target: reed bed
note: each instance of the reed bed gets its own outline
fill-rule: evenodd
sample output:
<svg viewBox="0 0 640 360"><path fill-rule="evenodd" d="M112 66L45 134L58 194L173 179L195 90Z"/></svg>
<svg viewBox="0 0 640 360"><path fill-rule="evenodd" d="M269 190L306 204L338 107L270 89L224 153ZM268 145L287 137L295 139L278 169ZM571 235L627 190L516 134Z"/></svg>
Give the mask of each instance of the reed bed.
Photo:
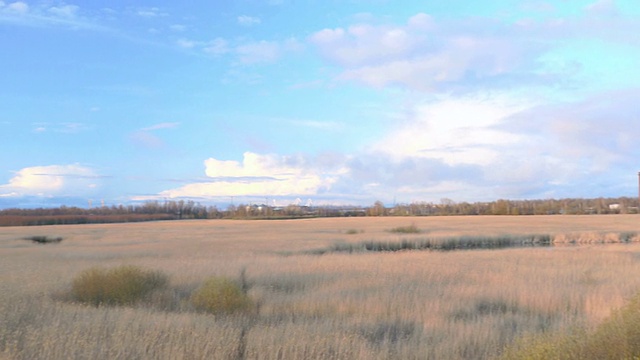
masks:
<svg viewBox="0 0 640 360"><path fill-rule="evenodd" d="M358 245L366 241L395 243L414 235L389 233L390 228L406 226L406 219L322 219L291 221L191 221L109 225L87 225L32 228L5 228L0 236L0 358L17 359L109 359L113 358L196 359L488 359L500 355L504 348L527 334L566 333L579 326L589 329L607 321L613 310L624 306L640 289L640 245L635 242L561 247L539 247L473 251L329 252L320 257L307 252L341 243ZM583 233L637 233L640 229L637 216L563 217L418 218L411 221L434 237L497 236L548 233L552 236ZM66 300L60 294L70 291L74 278L91 267L111 268L133 265L167 274L167 287L160 296L129 306L89 306ZM198 312L186 303L194 291L212 275L241 282L254 307L250 312L223 315ZM62 243L42 245L24 241L26 236L64 236ZM363 229L356 234L345 234L346 229Z"/></svg>
<svg viewBox="0 0 640 360"><path fill-rule="evenodd" d="M399 240L383 241L370 240L359 243L351 243L339 242L325 248L309 250L304 253L315 255L321 255L332 252L344 252L348 253L372 251L377 252L387 252L421 250L444 251L481 249L501 249L515 247L525 247L590 244L606 244L640 242L640 237L636 232L608 233L575 233L551 235L513 235L491 236L461 236L441 238L415 238L411 239L403 238Z"/></svg>

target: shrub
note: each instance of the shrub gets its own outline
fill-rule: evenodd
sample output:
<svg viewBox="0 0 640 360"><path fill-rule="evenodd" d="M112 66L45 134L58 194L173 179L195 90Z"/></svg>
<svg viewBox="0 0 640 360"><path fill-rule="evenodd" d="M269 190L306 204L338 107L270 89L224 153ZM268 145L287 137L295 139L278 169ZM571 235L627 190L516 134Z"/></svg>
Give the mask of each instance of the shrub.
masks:
<svg viewBox="0 0 640 360"><path fill-rule="evenodd" d="M43 244L58 243L62 241L63 239L62 237L58 237L38 236L33 236L25 238L25 240L30 240L36 243Z"/></svg>
<svg viewBox="0 0 640 360"><path fill-rule="evenodd" d="M421 230L414 225L416 224L411 224L413 225L396 227L389 230L389 231L393 233L414 234L421 233Z"/></svg>
<svg viewBox="0 0 640 360"><path fill-rule="evenodd" d="M251 306L252 302L240 285L228 279L220 277L211 277L202 284L191 296L191 303L196 309L216 314L228 314L236 312L243 312L248 310Z"/></svg>
<svg viewBox="0 0 640 360"><path fill-rule="evenodd" d="M640 358L640 295L637 295L624 307L614 312L604 323L600 325L592 335L586 347L586 352L594 355L593 358L606 359L636 359Z"/></svg>
<svg viewBox="0 0 640 360"><path fill-rule="evenodd" d="M640 359L640 294L624 307L612 313L611 317L607 319L592 332L588 332L584 329L580 329L569 334L553 334L549 333L521 339L505 349L502 356L503 360L534 359L578 359L582 360L599 359Z"/></svg>
<svg viewBox="0 0 640 360"><path fill-rule="evenodd" d="M77 277L73 281L71 290L73 299L80 302L97 306L102 305L129 305L139 301L155 290L165 287L168 281L167 277L163 274L159 272L144 270L135 266L122 266L111 269L92 268L83 272Z"/></svg>

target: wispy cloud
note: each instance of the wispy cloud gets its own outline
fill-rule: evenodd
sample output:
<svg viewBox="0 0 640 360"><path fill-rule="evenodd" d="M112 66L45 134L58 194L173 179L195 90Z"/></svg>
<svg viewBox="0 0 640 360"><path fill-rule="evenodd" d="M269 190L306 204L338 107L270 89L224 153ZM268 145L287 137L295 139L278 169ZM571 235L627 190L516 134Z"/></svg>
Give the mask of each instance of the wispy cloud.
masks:
<svg viewBox="0 0 640 360"><path fill-rule="evenodd" d="M257 25L261 23L261 19L258 17L249 16L245 15L241 15L243 16L238 16L237 19L238 24L242 25L243 26L250 26Z"/></svg>
<svg viewBox="0 0 640 360"><path fill-rule="evenodd" d="M187 30L188 28L188 26L181 24L173 24L169 26L169 28L170 30L176 32L183 32Z"/></svg>
<svg viewBox="0 0 640 360"><path fill-rule="evenodd" d="M25 26L58 26L67 27L75 29L87 29L105 31L110 31L110 30L92 19L82 14L82 10L79 6L71 4L52 5L49 3L39 3L36 5L30 5L26 2L21 1L0 4L0 23L7 23Z"/></svg>
<svg viewBox="0 0 640 360"><path fill-rule="evenodd" d="M181 123L179 122L163 122L142 128L134 132L129 135L129 140L135 144L144 148L157 149L166 147L166 142L159 136L154 133L160 130L173 129L178 127Z"/></svg>
<svg viewBox="0 0 640 360"><path fill-rule="evenodd" d="M178 127L181 123L179 122L162 122L164 123L160 123L156 124L140 129L140 131L151 131L163 129L170 129Z"/></svg>
<svg viewBox="0 0 640 360"><path fill-rule="evenodd" d="M228 53L230 50L228 41L222 38L218 37L209 42L205 43L203 49L205 53L210 54L215 56L219 56Z"/></svg>
<svg viewBox="0 0 640 360"><path fill-rule="evenodd" d="M326 28L315 32L307 39L326 61L340 69L339 80L354 81L376 88L399 86L426 92L473 91L480 89L557 85L581 74L561 71L554 73L541 58L544 54L564 46L569 39L584 40L589 38L602 39L615 43L638 44L639 40L629 36L630 31L640 30L640 20L615 15L616 10L614 1L601 0L588 7L582 16L569 19L525 20L508 23L489 18L435 19L426 14L417 14L411 17L402 25L384 25L365 23L356 23L348 27Z"/></svg>
<svg viewBox="0 0 640 360"><path fill-rule="evenodd" d="M69 18L73 18L77 16L79 10L79 6L73 5L62 5L58 6L53 6L47 9L47 11L56 16L64 17Z"/></svg>
<svg viewBox="0 0 640 360"><path fill-rule="evenodd" d="M338 131L344 129L344 124L338 122L332 121L303 120L291 120L291 124L298 126L327 131Z"/></svg>
<svg viewBox="0 0 640 360"><path fill-rule="evenodd" d="M266 40L226 39L222 37L217 37L212 40L204 41L184 37L174 40L176 45L181 48L194 50L212 56L217 59L222 58L230 61L230 65L237 66L241 65L248 66L269 64L276 63L286 55L301 52L305 45L294 38L289 38L282 40Z"/></svg>
<svg viewBox="0 0 640 360"><path fill-rule="evenodd" d="M504 78L520 78L524 75L531 77L535 76L532 60L547 47L547 42L540 39L518 36L523 32L518 27L499 24L492 20L467 20L463 22L439 23L426 14L417 14L407 20L404 26L356 24L346 28L324 29L311 35L309 40L325 58L344 70L338 79L358 81L373 87L384 87L392 85L399 85L418 90L429 91L438 91L460 86L487 86L488 81ZM487 32L485 28L495 28L496 32Z"/></svg>
<svg viewBox="0 0 640 360"><path fill-rule="evenodd" d="M167 12L157 7L142 7L134 10L134 13L139 16L145 18L165 17L169 15Z"/></svg>
<svg viewBox="0 0 640 360"><path fill-rule="evenodd" d="M82 132L87 130L90 128L87 124L79 122L66 122L56 123L38 122L33 124L33 132L40 133L50 132L68 134L74 134Z"/></svg>
<svg viewBox="0 0 640 360"><path fill-rule="evenodd" d="M275 42L268 41L264 41L253 42L237 46L235 50L241 63L246 64L266 63L275 62L281 55L281 48L279 44Z"/></svg>

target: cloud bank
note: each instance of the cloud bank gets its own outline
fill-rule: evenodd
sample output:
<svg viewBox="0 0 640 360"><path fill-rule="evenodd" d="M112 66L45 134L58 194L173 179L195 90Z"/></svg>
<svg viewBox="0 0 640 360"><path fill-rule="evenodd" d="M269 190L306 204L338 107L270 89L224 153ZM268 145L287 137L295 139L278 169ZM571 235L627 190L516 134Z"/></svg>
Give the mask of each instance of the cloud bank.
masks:
<svg viewBox="0 0 640 360"><path fill-rule="evenodd" d="M212 158L205 160L205 174L212 180L204 182L189 184L179 188L164 191L158 195L162 197L174 198L181 197L214 198L236 196L240 197L255 196L269 196L316 195L328 190L335 181L341 170L337 169L332 172L323 171L310 165L307 159L300 157L271 155L245 152L242 162L216 159Z"/></svg>
<svg viewBox="0 0 640 360"><path fill-rule="evenodd" d="M75 164L70 165L59 165L37 166L24 168L16 172L14 176L9 180L8 184L0 185L0 197L8 198L28 196L53 197L58 196L86 196L95 192L100 185L100 176L91 168Z"/></svg>
<svg viewBox="0 0 640 360"><path fill-rule="evenodd" d="M640 124L635 121L640 113L634 102L640 95L640 89L596 95L585 100L552 105L528 103L502 96L467 97L454 99L445 97L437 101L416 105L401 126L396 126L377 142L356 154L327 156L324 163L310 155L284 156L245 153L242 162L210 158L205 161L205 172L211 181L191 184L159 193L160 197L227 198L231 196L276 197L295 197L299 196L325 198L330 195L337 204L350 199L380 199L387 202L434 201L446 197L456 200L479 201L503 198L523 199L530 198L604 196L613 196L635 186L635 169L640 152L634 141L640 136Z"/></svg>
<svg viewBox="0 0 640 360"><path fill-rule="evenodd" d="M130 7L110 15L144 22L145 32L153 28L154 44L163 43L175 57L192 56L202 74L190 74L184 78L197 78L198 95L180 94L173 100L186 113L191 105L211 102L178 124L170 119L142 120L121 136L146 151L140 158L152 157L153 150L163 149L169 136L184 139L201 136L187 131L215 131L226 126L267 146L240 145L216 136L198 138L207 150L183 150L204 165L205 180L193 180L181 187L150 190L151 195L132 195L132 199L194 198L226 203L230 197L262 198L313 198L335 203L437 201L443 197L469 202L507 198L586 197L635 195L640 154L636 139L640 138L639 106L640 20L625 14L618 1L600 0L581 7L530 2L510 12L489 17L475 16L438 16L420 12L396 22L372 15L347 17L329 26L322 25L292 34L270 30L270 16L250 16L245 12L225 15L230 31L196 33L197 26L184 16L178 19L159 7ZM0 190L0 197L89 195L102 184L93 169L77 165L50 165L22 168ZM91 12L72 3L0 2L0 22L33 27L54 27L97 30L107 11ZM81 122L32 122L31 134L81 132ZM296 136L294 128L312 133L308 152L284 143L287 136ZM335 93L353 103L335 101L346 109L326 113L317 104ZM360 144L338 154L330 141ZM153 163L138 164L141 173ZM306 114L308 104L319 113ZM275 121L264 121L269 118L298 120ZM349 137L367 134L355 142ZM207 146L224 143L225 149ZM207 78L210 68L219 71Z"/></svg>

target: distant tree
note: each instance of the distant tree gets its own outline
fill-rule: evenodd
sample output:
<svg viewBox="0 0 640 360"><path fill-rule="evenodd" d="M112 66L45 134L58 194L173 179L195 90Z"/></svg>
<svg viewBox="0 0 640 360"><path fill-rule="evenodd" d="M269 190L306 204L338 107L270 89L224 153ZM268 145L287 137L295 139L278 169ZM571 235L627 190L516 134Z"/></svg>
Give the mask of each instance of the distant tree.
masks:
<svg viewBox="0 0 640 360"><path fill-rule="evenodd" d="M383 203L380 201L376 201L372 207L367 211L367 215L370 216L382 216L386 215L386 210Z"/></svg>

